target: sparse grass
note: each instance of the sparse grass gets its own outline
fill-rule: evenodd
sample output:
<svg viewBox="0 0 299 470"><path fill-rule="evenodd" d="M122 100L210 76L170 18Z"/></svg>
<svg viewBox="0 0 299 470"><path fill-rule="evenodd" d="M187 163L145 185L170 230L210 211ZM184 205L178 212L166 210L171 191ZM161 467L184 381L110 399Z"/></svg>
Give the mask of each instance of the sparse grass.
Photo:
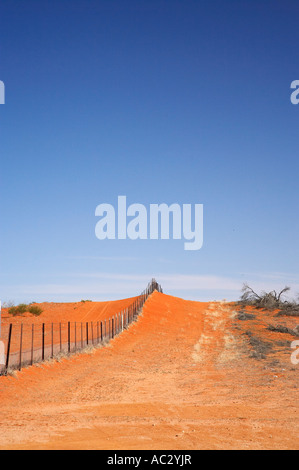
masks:
<svg viewBox="0 0 299 470"><path fill-rule="evenodd" d="M291 304L287 305L282 309L278 312L277 312L275 316L279 317L280 316L286 316L295 317L299 317L299 307L298 305L294 303L289 303Z"/></svg>
<svg viewBox="0 0 299 470"><path fill-rule="evenodd" d="M268 325L268 330L275 332L290 334L290 335L298 337L299 335L298 327L297 326L294 330L283 325L277 324L279 325Z"/></svg>
<svg viewBox="0 0 299 470"><path fill-rule="evenodd" d="M248 312L240 311L237 316L237 319L240 320L244 321L248 320L252 320L256 318L256 315L247 313Z"/></svg>
<svg viewBox="0 0 299 470"><path fill-rule="evenodd" d="M271 343L263 341L263 340L253 335L251 331L247 331L244 333L248 336L249 340L249 343L252 349L250 356L251 357L257 359L265 359L268 353L272 350L272 346Z"/></svg>
<svg viewBox="0 0 299 470"><path fill-rule="evenodd" d="M18 371L16 369L10 368L6 371L6 376L10 376L14 378L17 378L17 375Z"/></svg>

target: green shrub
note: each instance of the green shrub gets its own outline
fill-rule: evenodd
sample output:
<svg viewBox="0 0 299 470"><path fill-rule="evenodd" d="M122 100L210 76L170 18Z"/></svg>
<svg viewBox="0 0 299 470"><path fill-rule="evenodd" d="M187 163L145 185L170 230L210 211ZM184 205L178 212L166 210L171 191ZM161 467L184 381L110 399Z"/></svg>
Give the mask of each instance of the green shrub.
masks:
<svg viewBox="0 0 299 470"><path fill-rule="evenodd" d="M14 316L17 315L17 307L13 306L8 309L8 313Z"/></svg>
<svg viewBox="0 0 299 470"><path fill-rule="evenodd" d="M20 314L22 314L28 311L28 305L26 304L20 304L15 308L17 308L17 312Z"/></svg>
<svg viewBox="0 0 299 470"><path fill-rule="evenodd" d="M42 315L40 314L44 311L40 307L36 305L33 305L28 308L28 312L36 316Z"/></svg>

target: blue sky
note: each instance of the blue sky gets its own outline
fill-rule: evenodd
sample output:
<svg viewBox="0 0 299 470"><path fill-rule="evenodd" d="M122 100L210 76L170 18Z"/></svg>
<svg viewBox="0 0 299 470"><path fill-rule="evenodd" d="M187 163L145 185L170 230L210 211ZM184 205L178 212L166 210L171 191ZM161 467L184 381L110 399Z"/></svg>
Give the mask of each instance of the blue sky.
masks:
<svg viewBox="0 0 299 470"><path fill-rule="evenodd" d="M152 277L156 277L166 293L196 300L237 299L244 281L260 290L291 286L293 295L299 292L298 203L298 149L299 107L290 103L290 83L298 78L299 6L297 1L264 1L120 0L3 1L0 7L0 78L6 85L6 104L0 106L0 145L1 167L0 202L0 298L4 301L74 301L83 299L106 300L138 294ZM126 195L129 203L204 204L204 245L200 251L183 251L183 240L98 240L95 236L95 207L102 203L117 204L117 195Z"/></svg>

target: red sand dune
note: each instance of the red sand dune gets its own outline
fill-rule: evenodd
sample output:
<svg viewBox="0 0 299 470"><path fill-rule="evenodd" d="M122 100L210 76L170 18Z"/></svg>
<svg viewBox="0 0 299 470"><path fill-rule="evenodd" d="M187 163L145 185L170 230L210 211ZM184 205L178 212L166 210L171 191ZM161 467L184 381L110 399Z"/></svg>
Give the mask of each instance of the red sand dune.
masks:
<svg viewBox="0 0 299 470"><path fill-rule="evenodd" d="M96 323L107 320L111 317L124 310L138 298L134 297L115 301L99 302L85 301L73 303L43 303L37 304L42 310L41 315L36 316L27 312L21 315L13 316L9 313L7 308L2 308L2 333L1 338L5 345L6 350L9 328L9 324L13 325L11 346L10 350L11 354L11 362L18 360L20 345L20 338L21 324L23 325L22 350L28 352L31 348L31 343L32 325L34 325L34 348L36 351L41 348L42 334L42 324L45 323L45 332L46 330L45 343L48 347L51 342L51 331L53 322L53 330L54 344L59 345L60 326L62 331L62 341L65 345L67 342L68 321L72 321L71 330L72 339L74 336L74 322L78 324L76 328L79 341L81 333L80 323L93 322L96 335Z"/></svg>
<svg viewBox="0 0 299 470"><path fill-rule="evenodd" d="M72 322L100 321L119 312L129 306L137 297L105 302L99 302L85 301L73 303L48 303L48 302L37 304L43 311L40 316L35 316L29 313L27 313L14 317L8 313L8 308L2 308L2 320L5 325L10 323L17 324L23 323L25 325L31 325L32 323L39 324L43 322L47 323L56 322L61 322L74 321Z"/></svg>
<svg viewBox="0 0 299 470"><path fill-rule="evenodd" d="M246 321L237 320L232 306L225 303L204 303L187 301L156 292L147 301L137 322L112 341L108 347L98 349L91 353L25 369L15 377L0 377L1 416L0 427L0 449L254 449L298 449L298 366L290 364L291 349L282 345L293 340L292 336L267 331L267 324L273 320L273 315L260 312L254 320ZM263 359L250 357L251 347L248 338L259 337L273 346Z"/></svg>

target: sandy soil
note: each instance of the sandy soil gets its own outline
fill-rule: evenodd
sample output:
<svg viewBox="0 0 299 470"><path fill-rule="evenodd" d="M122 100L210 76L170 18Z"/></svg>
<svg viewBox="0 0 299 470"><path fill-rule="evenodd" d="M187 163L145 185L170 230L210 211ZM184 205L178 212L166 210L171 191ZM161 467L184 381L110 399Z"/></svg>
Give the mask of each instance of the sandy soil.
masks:
<svg viewBox="0 0 299 470"><path fill-rule="evenodd" d="M58 362L26 368L15 377L0 377L1 418L0 423L0 449L245 449L298 449L298 365L292 365L290 344L295 338L288 334L267 331L267 324L281 323L269 313L259 312L251 320L238 320L233 306L225 303L204 303L187 301L155 292L147 301L137 322L105 347ZM293 324L294 319L283 320Z"/></svg>

